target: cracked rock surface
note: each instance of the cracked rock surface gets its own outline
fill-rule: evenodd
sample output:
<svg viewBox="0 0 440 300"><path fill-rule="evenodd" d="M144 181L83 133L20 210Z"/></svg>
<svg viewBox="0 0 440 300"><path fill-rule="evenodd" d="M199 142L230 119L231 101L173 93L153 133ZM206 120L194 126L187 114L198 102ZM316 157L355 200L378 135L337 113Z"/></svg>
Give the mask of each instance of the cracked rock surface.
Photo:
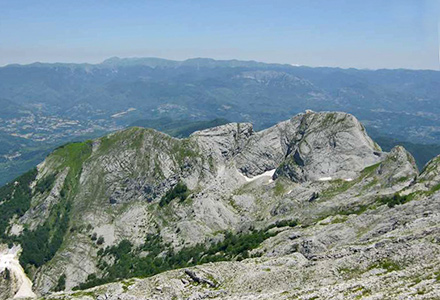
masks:
<svg viewBox="0 0 440 300"><path fill-rule="evenodd" d="M440 299L440 190L439 159L435 158L419 173L412 157L403 147L396 147L386 154L370 139L362 125L352 115L336 112L312 112L308 111L257 133L249 123L233 123L193 133L188 139L176 139L154 130L131 128L93 141L92 152L82 164L71 212L71 226L54 258L33 274L34 291L45 299L387 299ZM215 262L188 268L168 271L148 278L131 278L81 291L71 291L91 274L100 272L97 263L98 251L127 239L135 245L142 244L147 234L158 235L176 251L198 243L212 243L222 239L221 231L244 232L252 228L276 233L251 252L250 258L239 261ZM19 234L19 227L40 224L60 198L59 194L67 171L59 169L52 191L34 198L34 209L11 225L11 230ZM190 189L185 201L172 200L165 208L159 205L160 199L178 183L183 183ZM64 159L51 154L39 168L39 174L52 174ZM66 290L55 294L52 290L61 274L66 274ZM103 244L99 245L89 237L94 233L103 237ZM294 225L279 225L294 220Z"/></svg>

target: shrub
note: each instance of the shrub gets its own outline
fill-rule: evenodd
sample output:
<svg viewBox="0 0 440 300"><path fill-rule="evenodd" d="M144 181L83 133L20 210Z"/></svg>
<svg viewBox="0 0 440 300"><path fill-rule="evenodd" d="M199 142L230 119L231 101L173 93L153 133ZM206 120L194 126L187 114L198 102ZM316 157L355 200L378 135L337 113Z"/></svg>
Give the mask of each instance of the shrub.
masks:
<svg viewBox="0 0 440 300"><path fill-rule="evenodd" d="M51 174L38 181L35 187L35 190L40 193L45 193L43 192L48 191L52 188L56 178L55 175L56 174Z"/></svg>
<svg viewBox="0 0 440 300"><path fill-rule="evenodd" d="M381 197L378 201L382 204L386 204L388 207L393 208L394 206L403 204L411 200L411 195L404 195L402 196L398 193L396 193L392 196Z"/></svg>
<svg viewBox="0 0 440 300"><path fill-rule="evenodd" d="M176 252L168 245L163 243L160 235L147 235L144 244L136 248L127 240L123 240L117 245L98 251L99 259L98 266L105 275L99 279L94 273L84 282L74 289L83 289L114 281L132 277L145 277L152 276L161 272L174 269L197 265L202 263L231 260L241 260L249 257L249 252L253 249L257 248L264 240L277 234L264 231L252 231L248 233L234 234L230 232L226 232L223 241L207 246L200 244L190 247L184 248ZM114 258L114 264L109 266L106 262L109 255ZM139 256L140 252L147 252L147 255Z"/></svg>
<svg viewBox="0 0 440 300"><path fill-rule="evenodd" d="M160 206L162 207L170 203L173 199L178 198L180 199L180 202L184 201L188 196L189 195L189 191L187 187L184 183L180 182L178 184L168 191L166 193L161 199L159 203Z"/></svg>
<svg viewBox="0 0 440 300"><path fill-rule="evenodd" d="M292 220L284 219L286 220L281 220L277 221L274 223L270 225L265 229L267 230L277 227L277 228L286 227L294 227L298 225L298 221L296 220Z"/></svg>
<svg viewBox="0 0 440 300"><path fill-rule="evenodd" d="M60 276L58 280L57 284L54 288L55 293L56 292L60 291L64 291L66 286L65 287L66 281L66 275L64 274Z"/></svg>
<svg viewBox="0 0 440 300"><path fill-rule="evenodd" d="M4 279L8 281L11 279L10 270L7 268L5 268Z"/></svg>
<svg viewBox="0 0 440 300"><path fill-rule="evenodd" d="M104 242L104 237L102 236L100 236L97 241L97 245L102 245Z"/></svg>

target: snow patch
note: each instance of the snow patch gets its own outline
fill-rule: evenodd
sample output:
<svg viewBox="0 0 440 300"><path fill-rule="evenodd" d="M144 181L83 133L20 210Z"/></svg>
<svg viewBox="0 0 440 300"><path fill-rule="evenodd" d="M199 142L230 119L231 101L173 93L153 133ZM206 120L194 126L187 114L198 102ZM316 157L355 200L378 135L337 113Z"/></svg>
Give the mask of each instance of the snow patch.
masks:
<svg viewBox="0 0 440 300"><path fill-rule="evenodd" d="M6 249L0 252L0 272L4 271L7 267L18 279L20 285L19 289L13 298L15 299L22 298L36 298L36 296L32 290L32 283L25 273L19 262L18 257L21 250L21 246L14 246L10 249Z"/></svg>
<svg viewBox="0 0 440 300"><path fill-rule="evenodd" d="M322 177L317 180L319 181L328 181L332 180L332 177Z"/></svg>
<svg viewBox="0 0 440 300"><path fill-rule="evenodd" d="M267 171L259 175L255 176L251 178L248 177L240 173L244 178L247 182L251 182L260 178L265 177L271 177L269 178L269 182L271 181L274 174L276 170L277 169L273 169L268 171Z"/></svg>

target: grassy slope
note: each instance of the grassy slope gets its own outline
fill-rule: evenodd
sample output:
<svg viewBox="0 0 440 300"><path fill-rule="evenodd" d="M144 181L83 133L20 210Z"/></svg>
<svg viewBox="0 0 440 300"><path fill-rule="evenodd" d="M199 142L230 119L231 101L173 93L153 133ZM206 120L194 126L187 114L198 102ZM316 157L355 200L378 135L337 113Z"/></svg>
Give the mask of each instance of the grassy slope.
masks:
<svg viewBox="0 0 440 300"><path fill-rule="evenodd" d="M0 186L3 185L34 167L39 163L44 160L47 155L57 146L53 145L41 145L18 137L14 137L0 133ZM166 133L174 137L185 138L195 131L226 124L228 121L224 119L215 119L207 121L174 120L170 118L160 118L162 119L144 120L139 120L130 125L155 129ZM12 154L20 150L21 156L15 159L6 159L1 155ZM93 135L92 136L81 139L94 138L98 136ZM74 139L79 141L79 138Z"/></svg>

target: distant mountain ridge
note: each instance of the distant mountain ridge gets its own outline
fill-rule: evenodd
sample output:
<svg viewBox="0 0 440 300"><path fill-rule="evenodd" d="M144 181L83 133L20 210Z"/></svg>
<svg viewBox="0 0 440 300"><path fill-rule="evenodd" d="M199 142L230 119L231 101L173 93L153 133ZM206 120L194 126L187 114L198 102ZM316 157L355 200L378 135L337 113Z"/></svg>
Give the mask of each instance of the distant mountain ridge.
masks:
<svg viewBox="0 0 440 300"><path fill-rule="evenodd" d="M238 122L251 122L257 130L264 129L307 109L318 111L345 111L353 114L363 122L368 131L379 131L375 136L386 136L401 141L419 144L440 144L440 72L407 70L366 70L331 68L317 68L234 60L223 61L204 58L175 61L156 58L111 58L99 64L38 63L27 65L11 65L0 68L0 95L8 111L0 112L0 131L6 136L20 137L24 144L35 143L34 148L47 148L74 140L98 136L127 127L138 120L168 118L175 120L204 121L218 118ZM23 170L39 159L34 158L24 159L25 146L20 156L0 163L0 182L13 179L6 170L18 169Z"/></svg>
<svg viewBox="0 0 440 300"><path fill-rule="evenodd" d="M201 121L179 120L173 120L169 118L161 118L159 119L153 119L139 120L129 125L129 127L137 126L138 127L152 128L157 130L168 134L174 137L182 138L186 138L194 132L230 123L227 119L215 119L207 121Z"/></svg>

